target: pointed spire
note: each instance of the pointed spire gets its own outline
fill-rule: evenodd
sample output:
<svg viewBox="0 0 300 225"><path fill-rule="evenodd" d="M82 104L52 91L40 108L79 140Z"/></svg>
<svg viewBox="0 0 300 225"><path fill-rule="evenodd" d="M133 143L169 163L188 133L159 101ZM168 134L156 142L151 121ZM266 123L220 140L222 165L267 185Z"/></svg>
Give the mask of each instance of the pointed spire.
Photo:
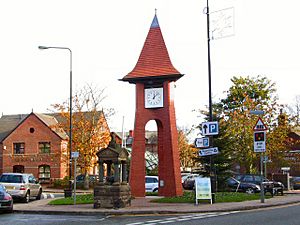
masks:
<svg viewBox="0 0 300 225"><path fill-rule="evenodd" d="M158 21L155 9L155 14L151 24L150 29L146 38L143 48L141 52L137 63L133 70L125 76L122 80L131 82L136 83L134 82L140 79L153 79L153 77L165 78L166 79L175 80L179 79L183 75L178 72L173 66L168 53Z"/></svg>
<svg viewBox="0 0 300 225"><path fill-rule="evenodd" d="M155 9L155 16L154 17L150 28L155 28L159 27L159 25L157 17L157 9Z"/></svg>

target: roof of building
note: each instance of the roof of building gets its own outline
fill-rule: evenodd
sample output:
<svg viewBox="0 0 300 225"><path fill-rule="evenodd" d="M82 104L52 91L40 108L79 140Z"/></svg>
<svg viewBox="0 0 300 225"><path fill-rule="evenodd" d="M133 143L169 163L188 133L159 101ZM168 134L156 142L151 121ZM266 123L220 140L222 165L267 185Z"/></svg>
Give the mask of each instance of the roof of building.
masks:
<svg viewBox="0 0 300 225"><path fill-rule="evenodd" d="M35 113L36 116L41 120L54 132L60 137L63 139L67 139L68 137L67 133L61 128L58 128L56 125L59 123L54 115L50 115Z"/></svg>
<svg viewBox="0 0 300 225"><path fill-rule="evenodd" d="M177 69L175 69L171 62L166 45L165 44L161 30L158 21L156 13L152 22L146 39L140 55L137 63L133 70L124 77L123 77L122 81L128 81L135 84L135 81L151 79L156 78L172 80L176 80L183 76Z"/></svg>
<svg viewBox="0 0 300 225"><path fill-rule="evenodd" d="M0 143L14 131L29 115L33 114L47 126L57 135L61 138L63 139L67 139L68 137L67 133L61 128L60 128L56 125L65 123L66 118L65 118L59 113L36 113L32 112L31 114L25 114L7 115L3 115L0 119ZM92 118L96 119L97 121L101 119L102 117L104 120L104 124L103 124L108 130L109 128L107 124L105 116L103 111L96 111L95 113L93 112L84 112L83 114L79 114L75 112L73 112L73 116L76 117L77 115L82 117L79 118L88 120Z"/></svg>
<svg viewBox="0 0 300 225"><path fill-rule="evenodd" d="M18 125L19 124L26 118L27 118L28 114L18 114L16 115L2 115L2 117L0 119L0 142L10 134Z"/></svg>
<svg viewBox="0 0 300 225"><path fill-rule="evenodd" d="M0 119L0 142L1 142L15 130L29 115L33 114L39 119L55 133L60 137L63 139L65 139L68 137L66 133L61 129L60 129L53 125L55 125L58 123L54 116L52 116L44 114L34 113L29 114L23 114L7 115L3 115Z"/></svg>

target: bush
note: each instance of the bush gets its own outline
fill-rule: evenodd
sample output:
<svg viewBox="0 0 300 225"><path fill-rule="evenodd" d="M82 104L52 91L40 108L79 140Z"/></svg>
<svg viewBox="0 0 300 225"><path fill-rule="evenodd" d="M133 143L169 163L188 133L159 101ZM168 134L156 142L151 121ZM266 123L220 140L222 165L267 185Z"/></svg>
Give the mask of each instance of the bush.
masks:
<svg viewBox="0 0 300 225"><path fill-rule="evenodd" d="M52 184L54 188L65 188L69 187L69 177L67 176L62 179L54 179L54 180Z"/></svg>

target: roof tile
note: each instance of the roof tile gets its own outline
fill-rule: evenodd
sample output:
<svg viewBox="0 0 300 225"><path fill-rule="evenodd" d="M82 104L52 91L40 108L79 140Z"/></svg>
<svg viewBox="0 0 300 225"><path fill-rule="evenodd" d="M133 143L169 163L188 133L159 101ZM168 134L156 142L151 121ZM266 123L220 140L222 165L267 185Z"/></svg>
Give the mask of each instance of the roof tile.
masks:
<svg viewBox="0 0 300 225"><path fill-rule="evenodd" d="M178 70L174 68L170 59L167 48L165 44L161 30L158 23L157 16L155 15L146 39L142 50L137 63L133 70L124 77L123 80L126 81L133 79L140 78L157 77L168 76L172 75L173 77L178 75L178 78L182 76Z"/></svg>

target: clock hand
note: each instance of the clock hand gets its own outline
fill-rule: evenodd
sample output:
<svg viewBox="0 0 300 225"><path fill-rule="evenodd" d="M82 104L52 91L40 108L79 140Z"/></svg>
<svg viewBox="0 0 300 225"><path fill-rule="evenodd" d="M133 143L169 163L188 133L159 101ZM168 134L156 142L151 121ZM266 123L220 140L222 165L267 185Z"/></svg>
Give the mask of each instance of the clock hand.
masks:
<svg viewBox="0 0 300 225"><path fill-rule="evenodd" d="M153 100L156 98L157 94L154 93L153 96Z"/></svg>

